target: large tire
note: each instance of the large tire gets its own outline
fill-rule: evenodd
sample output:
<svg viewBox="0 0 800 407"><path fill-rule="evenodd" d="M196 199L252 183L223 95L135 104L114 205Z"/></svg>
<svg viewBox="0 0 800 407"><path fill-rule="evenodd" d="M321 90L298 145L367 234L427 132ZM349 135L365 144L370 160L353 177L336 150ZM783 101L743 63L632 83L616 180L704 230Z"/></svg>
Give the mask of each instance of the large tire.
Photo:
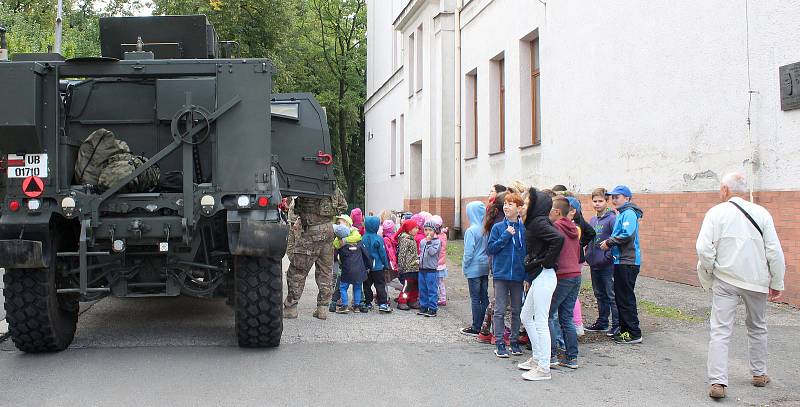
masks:
<svg viewBox="0 0 800 407"><path fill-rule="evenodd" d="M283 328L282 309L282 273L280 263L268 258L241 256L235 256L235 283L236 289L235 326L239 347L275 347L279 346Z"/></svg>
<svg viewBox="0 0 800 407"><path fill-rule="evenodd" d="M9 332L15 345L19 350L30 353L54 352L64 350L72 343L76 329L79 307L77 298L72 295L57 295L55 257L54 252L50 259L51 267L43 269L7 269L4 277L5 291L4 289L6 317L9 327Z"/></svg>

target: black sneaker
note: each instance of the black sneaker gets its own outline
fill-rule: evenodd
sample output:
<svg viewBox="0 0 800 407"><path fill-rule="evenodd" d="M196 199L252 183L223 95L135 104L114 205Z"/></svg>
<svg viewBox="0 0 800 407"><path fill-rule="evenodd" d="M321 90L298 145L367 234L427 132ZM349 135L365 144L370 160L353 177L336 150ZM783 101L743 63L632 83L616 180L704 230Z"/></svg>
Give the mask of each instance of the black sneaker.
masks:
<svg viewBox="0 0 800 407"><path fill-rule="evenodd" d="M427 314L427 308L419 308L417 315L423 316Z"/></svg>
<svg viewBox="0 0 800 407"><path fill-rule="evenodd" d="M511 355L518 356L523 354L523 353L518 342L512 342L510 345L510 351Z"/></svg>
<svg viewBox="0 0 800 407"><path fill-rule="evenodd" d="M592 324L584 327L584 330L588 332L604 332L608 330L608 327L598 323L599 322L596 322Z"/></svg>
<svg viewBox="0 0 800 407"><path fill-rule="evenodd" d="M475 330L470 326L471 327L462 328L460 331L461 334L468 336L476 337L480 332L481 331Z"/></svg>
<svg viewBox="0 0 800 407"><path fill-rule="evenodd" d="M368 307L365 305L361 305L359 308L359 312L364 313L368 313L370 311L370 307Z"/></svg>
<svg viewBox="0 0 800 407"><path fill-rule="evenodd" d="M436 317L437 315L437 311L432 309L428 309L426 313L423 315L426 317Z"/></svg>
<svg viewBox="0 0 800 407"><path fill-rule="evenodd" d="M609 328L606 332L606 336L611 337L613 337L612 338L620 333L620 328L618 327L611 327L613 328Z"/></svg>
<svg viewBox="0 0 800 407"><path fill-rule="evenodd" d="M329 312L333 313L336 312L337 306L336 302L334 301L332 301L329 306Z"/></svg>
<svg viewBox="0 0 800 407"><path fill-rule="evenodd" d="M642 336L634 337L628 332L623 332L614 336L614 341L619 344L637 344L642 342Z"/></svg>

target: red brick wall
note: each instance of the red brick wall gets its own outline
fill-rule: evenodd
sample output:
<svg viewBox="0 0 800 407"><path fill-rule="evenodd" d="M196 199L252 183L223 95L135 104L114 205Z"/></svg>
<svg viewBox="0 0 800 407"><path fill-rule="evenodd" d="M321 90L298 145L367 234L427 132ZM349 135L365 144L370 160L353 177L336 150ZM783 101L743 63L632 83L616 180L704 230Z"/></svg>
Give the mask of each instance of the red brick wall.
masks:
<svg viewBox="0 0 800 407"><path fill-rule="evenodd" d="M422 211L426 211L432 214L438 215L442 217L445 226L452 227L455 221L455 198L425 198L423 199L404 199L404 209L415 213Z"/></svg>
<svg viewBox="0 0 800 407"><path fill-rule="evenodd" d="M707 210L719 202L718 193L711 193L686 193L638 194L634 196L634 202L644 210L644 216L640 225L640 235L642 251L642 275L688 284L697 285L695 243L704 216ZM800 306L800 276L797 271L800 264L800 191L756 192L755 201L769 210L773 217L786 259L787 269L785 280L786 291L782 300ZM486 201L486 196L462 199L462 228L468 227L465 209L467 203L474 200ZM588 219L592 214L591 200L587 194L581 197L584 215Z"/></svg>

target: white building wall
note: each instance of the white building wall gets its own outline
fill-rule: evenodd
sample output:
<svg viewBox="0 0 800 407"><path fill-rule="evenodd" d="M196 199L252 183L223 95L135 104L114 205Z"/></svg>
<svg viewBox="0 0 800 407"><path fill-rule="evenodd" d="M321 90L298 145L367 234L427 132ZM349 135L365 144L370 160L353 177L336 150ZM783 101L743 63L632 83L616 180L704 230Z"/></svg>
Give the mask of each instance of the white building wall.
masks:
<svg viewBox="0 0 800 407"><path fill-rule="evenodd" d="M367 139L366 148L366 209L377 212L385 208L403 209L403 199L420 199L445 196L452 198L454 191L454 139L455 135L453 94L454 88L454 51L453 0L431 1L394 1L368 0L368 16L374 16L375 24L368 20L368 51L377 50L374 57L368 56L368 99L365 107ZM398 134L403 133L403 144L397 146L397 155L402 150L405 172L392 175L388 164L391 153L391 137L389 131L392 120L397 120ZM390 65L392 53L386 54L385 49L391 49L395 34L398 39L401 67L387 76L386 66ZM414 49L408 49L410 35L414 34ZM421 72L422 87L418 89L417 75ZM423 63L422 70L418 70L418 61L421 55ZM409 93L409 81L413 82L413 89ZM392 31L392 36L378 31ZM421 54L416 45L421 41ZM413 69L408 69L413 57Z"/></svg>
<svg viewBox="0 0 800 407"><path fill-rule="evenodd" d="M402 7L391 17L406 47L408 35L422 22L425 33L424 59L426 64L424 89L409 98L407 83L396 86L392 97L368 101L367 125L387 129L392 118L405 113L405 151L404 198L452 197L451 174L455 167L450 152L448 105L456 79L461 82L463 97L465 73L478 70L479 155L470 159L462 149L462 198L485 196L490 184L518 179L543 188L560 182L580 192L625 182L638 192L704 191L714 189L723 172L746 169L745 162L752 154L747 134L748 90L745 2L709 1L550 1L468 0L462 15L462 60L460 72L448 82L447 49L452 32L445 29L450 5L430 0L402 27L397 26ZM800 61L800 33L793 24L800 19L799 1L749 1L750 82L753 90L751 107L752 139L758 163L754 187L758 190L798 190L800 137L800 111L780 111L778 66ZM520 148L520 138L529 134L530 106L526 106L529 60L521 48L530 35L540 36L542 144ZM495 120L491 60L501 53L505 59L506 109L505 152L490 156L490 131ZM400 203L395 184L375 181L384 176L367 172L368 207L376 194L387 194ZM370 58L368 70L384 74L388 57ZM422 160L414 164L409 145L419 140L423 144ZM366 154L386 154L385 145L368 141ZM462 142L467 124L466 96L462 101ZM369 1L371 7L387 7L383 0ZM376 79L370 90L378 89L385 80ZM399 80L407 82L407 70ZM408 63L407 49L402 62Z"/></svg>
<svg viewBox="0 0 800 407"><path fill-rule="evenodd" d="M722 1L688 2L582 1L530 2L474 0L472 6L486 6L472 21L463 22L462 76L477 65L479 78L479 158L464 162L464 178L475 182L464 183L464 197L485 195L489 184L519 179L545 188L559 182L584 193L599 185L628 184L636 191L649 192L703 191L717 188L719 176L731 170L743 170L750 153L746 123L748 97L745 4ZM753 99L751 108L752 132L759 163L755 185L760 190L797 189L800 166L794 158L800 146L800 111L780 111L778 66L800 61L800 34L790 22L800 17L800 2L749 2L750 64ZM488 96L489 59L505 50L507 68L519 64L517 40L537 27L541 35L542 145L519 151L507 143L506 154L488 157ZM512 104L507 109L508 141L518 140L520 109ZM511 69L507 75L509 92L519 92L519 70ZM519 96L510 94L511 100L518 100Z"/></svg>

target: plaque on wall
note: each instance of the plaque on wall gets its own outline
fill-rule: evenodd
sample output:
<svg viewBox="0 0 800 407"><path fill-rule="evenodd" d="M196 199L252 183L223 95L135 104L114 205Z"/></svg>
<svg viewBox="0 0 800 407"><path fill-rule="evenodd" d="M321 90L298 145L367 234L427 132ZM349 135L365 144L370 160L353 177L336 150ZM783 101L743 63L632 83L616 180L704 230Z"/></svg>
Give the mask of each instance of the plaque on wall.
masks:
<svg viewBox="0 0 800 407"><path fill-rule="evenodd" d="M781 110L786 111L800 108L800 62L779 67Z"/></svg>

